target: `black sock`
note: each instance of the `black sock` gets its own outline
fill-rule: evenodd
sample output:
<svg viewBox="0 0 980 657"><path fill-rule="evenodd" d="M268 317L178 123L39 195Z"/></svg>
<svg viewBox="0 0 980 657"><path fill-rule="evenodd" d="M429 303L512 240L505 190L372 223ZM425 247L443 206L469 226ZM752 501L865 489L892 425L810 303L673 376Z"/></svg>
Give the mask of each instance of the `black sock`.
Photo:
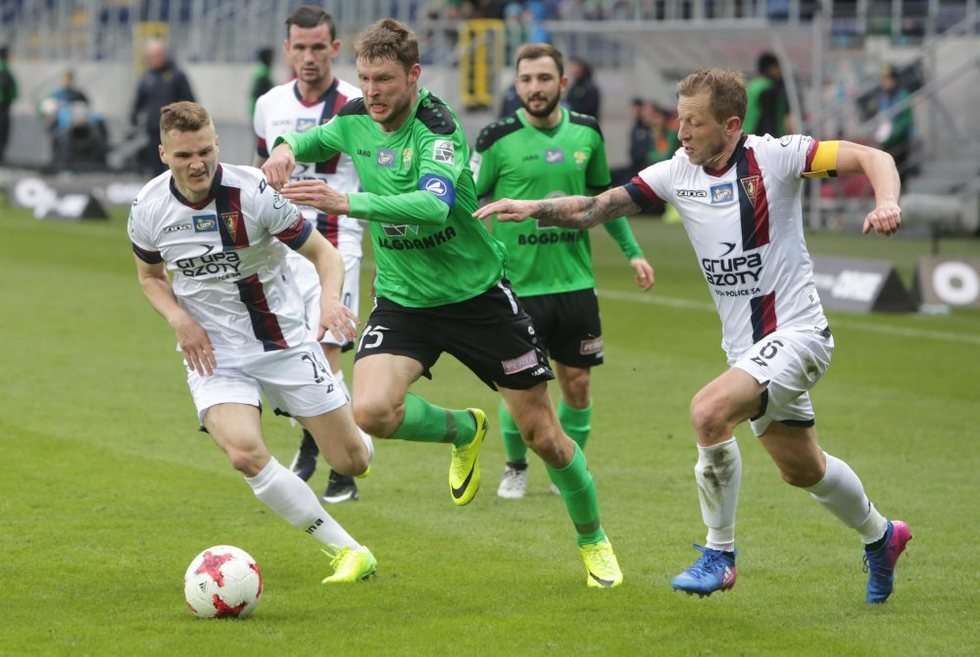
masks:
<svg viewBox="0 0 980 657"><path fill-rule="evenodd" d="M885 535L880 539L876 541L865 546L865 550L869 552L877 551L884 546L888 537L888 532L886 531Z"/></svg>

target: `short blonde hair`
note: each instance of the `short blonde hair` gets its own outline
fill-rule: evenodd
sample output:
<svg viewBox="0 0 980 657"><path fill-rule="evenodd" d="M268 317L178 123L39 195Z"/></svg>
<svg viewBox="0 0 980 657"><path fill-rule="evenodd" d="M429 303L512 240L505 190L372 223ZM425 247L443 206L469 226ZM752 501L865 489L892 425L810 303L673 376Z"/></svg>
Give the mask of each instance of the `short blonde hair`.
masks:
<svg viewBox="0 0 980 657"><path fill-rule="evenodd" d="M188 101L181 101L166 105L161 109L160 122L161 137L171 130L176 130L180 132L194 132L212 124L211 118L207 110L200 104Z"/></svg>
<svg viewBox="0 0 980 657"><path fill-rule="evenodd" d="M710 95L709 107L712 114L719 123L723 123L729 118L734 116L744 121L747 104L747 97L744 79L740 72L724 69L713 68L698 70L681 80L677 88L678 96L694 96L704 91L708 91Z"/></svg>

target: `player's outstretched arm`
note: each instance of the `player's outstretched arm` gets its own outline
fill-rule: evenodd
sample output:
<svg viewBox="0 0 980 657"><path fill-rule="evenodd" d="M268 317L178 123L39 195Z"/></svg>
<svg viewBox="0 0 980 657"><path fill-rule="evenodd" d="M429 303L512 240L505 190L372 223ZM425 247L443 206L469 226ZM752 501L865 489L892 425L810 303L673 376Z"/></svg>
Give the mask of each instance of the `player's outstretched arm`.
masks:
<svg viewBox="0 0 980 657"><path fill-rule="evenodd" d="M580 229L588 229L621 216L635 214L641 211L623 187L615 187L597 196L571 196L535 201L522 201L503 199L488 204L478 209L473 216L482 220L495 214L500 221L522 221L532 216L545 226L557 226Z"/></svg>
<svg viewBox="0 0 980 657"><path fill-rule="evenodd" d="M168 323L174 331L182 353L188 365L201 376L212 375L216 362L210 339L206 332L178 303L174 295L163 263L153 264L147 263L135 256L138 278L145 295L152 306Z"/></svg>
<svg viewBox="0 0 980 657"><path fill-rule="evenodd" d="M868 178L874 190L876 206L864 219L863 230L865 234L873 231L881 235L892 235L901 227L901 210L898 204L900 192L900 178L892 156L882 150L846 141L840 141L837 160L837 171L839 175L862 174Z"/></svg>
<svg viewBox="0 0 980 657"><path fill-rule="evenodd" d="M270 156L261 166L262 171L267 181L272 188L278 191L287 183L295 167L295 158L291 147L288 143L284 142L276 146L270 154Z"/></svg>
<svg viewBox="0 0 980 657"><path fill-rule="evenodd" d="M329 329L336 338L356 339L356 319L352 312L341 303L342 286L344 279L344 262L339 250L335 247L318 232L314 230L303 244L298 248L298 252L312 262L317 270L321 287L320 302L321 306L320 329L318 333L318 341L322 336L324 331Z"/></svg>
<svg viewBox="0 0 980 657"><path fill-rule="evenodd" d="M330 215L350 215L350 208L347 194L336 191L325 182L321 180L300 180L286 183L280 191L284 197L296 204L308 206Z"/></svg>

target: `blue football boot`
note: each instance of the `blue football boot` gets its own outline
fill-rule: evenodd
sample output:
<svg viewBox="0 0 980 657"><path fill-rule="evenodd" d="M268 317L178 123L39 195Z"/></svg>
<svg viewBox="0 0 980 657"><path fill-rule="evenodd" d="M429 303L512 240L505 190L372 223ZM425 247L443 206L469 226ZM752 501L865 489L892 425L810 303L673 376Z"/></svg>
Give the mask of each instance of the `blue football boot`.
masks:
<svg viewBox="0 0 980 657"><path fill-rule="evenodd" d="M702 553L701 557L690 567L675 577L672 581L673 590L680 590L690 594L696 594L700 597L708 596L717 590L725 591L734 587L736 579L735 552L725 552L704 547L694 544L695 549Z"/></svg>
<svg viewBox="0 0 980 657"><path fill-rule="evenodd" d="M909 527L904 521L889 521L882 545L876 551L865 548L864 563L864 570L869 573L866 597L866 602L870 604L876 604L885 602L893 591L895 566L899 557L912 537Z"/></svg>

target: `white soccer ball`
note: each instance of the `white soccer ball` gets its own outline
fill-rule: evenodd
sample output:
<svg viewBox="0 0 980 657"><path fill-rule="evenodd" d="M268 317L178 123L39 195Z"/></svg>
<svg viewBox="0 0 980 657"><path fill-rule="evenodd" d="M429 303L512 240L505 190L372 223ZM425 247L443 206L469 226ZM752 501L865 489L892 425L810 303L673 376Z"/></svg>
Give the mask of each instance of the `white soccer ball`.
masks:
<svg viewBox="0 0 980 657"><path fill-rule="evenodd" d="M187 604L193 613L200 618L247 617L253 612L263 591L263 582L261 572L256 562L247 552L234 546L218 545L206 549L194 558L187 569L184 578L184 593Z"/></svg>

